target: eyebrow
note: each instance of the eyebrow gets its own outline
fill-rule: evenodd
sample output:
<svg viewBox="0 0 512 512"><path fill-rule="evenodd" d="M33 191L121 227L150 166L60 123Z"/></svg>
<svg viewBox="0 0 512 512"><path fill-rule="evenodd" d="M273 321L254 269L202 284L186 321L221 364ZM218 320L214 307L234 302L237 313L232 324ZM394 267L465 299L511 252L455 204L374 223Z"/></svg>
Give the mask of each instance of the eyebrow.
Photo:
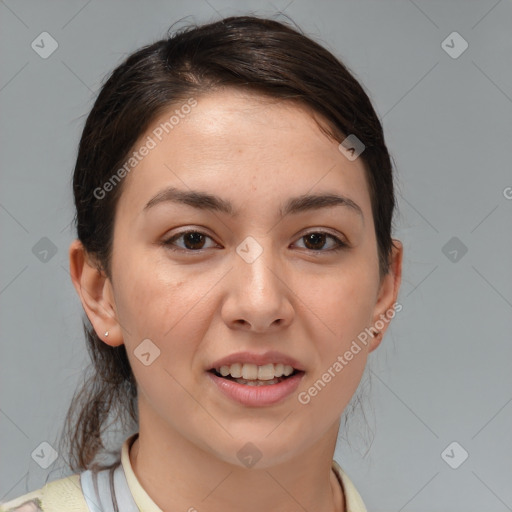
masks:
<svg viewBox="0 0 512 512"><path fill-rule="evenodd" d="M172 202L180 204L185 204L198 209L210 211L218 211L234 217L238 216L239 212L235 210L230 202L218 196L203 192L190 190L188 191L181 190L174 187L168 187L155 195L143 208L143 213L157 205L166 202ZM282 217L288 214L296 214L308 211L339 206L343 206L356 213L364 220L364 216L362 210L359 205L349 198L342 195L331 193L314 195L306 194L295 197L289 198L283 207L281 207L279 212Z"/></svg>

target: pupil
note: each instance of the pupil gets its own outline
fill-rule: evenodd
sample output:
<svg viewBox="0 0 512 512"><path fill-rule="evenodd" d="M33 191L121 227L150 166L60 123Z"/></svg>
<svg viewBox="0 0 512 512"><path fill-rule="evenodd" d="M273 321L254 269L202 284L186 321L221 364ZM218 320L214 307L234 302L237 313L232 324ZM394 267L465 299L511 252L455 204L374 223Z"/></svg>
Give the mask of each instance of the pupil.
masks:
<svg viewBox="0 0 512 512"><path fill-rule="evenodd" d="M201 242L205 243L204 242L202 233L188 233L185 237L184 239L188 248L192 248L197 249L202 247L197 247L193 244L199 244L202 246ZM191 242L191 244L189 243L187 242ZM192 247L189 246L192 245Z"/></svg>
<svg viewBox="0 0 512 512"><path fill-rule="evenodd" d="M321 248L324 244L326 235L321 233L312 233L308 235L306 235L306 246L312 241L313 245L320 245L312 248Z"/></svg>

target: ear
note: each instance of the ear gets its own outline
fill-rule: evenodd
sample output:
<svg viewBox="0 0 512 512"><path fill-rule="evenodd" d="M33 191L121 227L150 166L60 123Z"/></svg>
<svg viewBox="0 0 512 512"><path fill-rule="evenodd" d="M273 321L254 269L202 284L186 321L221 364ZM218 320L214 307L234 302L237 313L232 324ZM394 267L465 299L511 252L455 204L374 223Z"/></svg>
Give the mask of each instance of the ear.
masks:
<svg viewBox="0 0 512 512"><path fill-rule="evenodd" d="M376 334L372 338L370 344L369 352L371 352L379 346L390 323L391 319L395 316L395 311L400 311L395 305L397 300L401 282L402 268L403 246L399 240L393 239L392 256L391 254L388 274L382 277L377 300L375 307L371 331Z"/></svg>
<svg viewBox="0 0 512 512"><path fill-rule="evenodd" d="M110 280L103 272L99 270L97 262L87 254L80 240L74 240L69 247L69 254L70 272L73 284L81 300L84 309L99 338L110 346L117 346L123 343L122 331L118 322L112 286ZM104 334L108 330L108 337Z"/></svg>

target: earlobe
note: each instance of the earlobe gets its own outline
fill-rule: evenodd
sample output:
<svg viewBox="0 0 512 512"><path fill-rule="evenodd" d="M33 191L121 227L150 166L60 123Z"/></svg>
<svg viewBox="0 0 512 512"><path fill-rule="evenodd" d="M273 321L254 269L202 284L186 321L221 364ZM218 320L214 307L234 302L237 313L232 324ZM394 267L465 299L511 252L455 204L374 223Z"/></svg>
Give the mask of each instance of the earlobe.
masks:
<svg viewBox="0 0 512 512"><path fill-rule="evenodd" d="M370 347L370 352L374 350L379 346L390 323L396 312L396 305L401 282L403 250L403 245L399 240L393 239L393 244L388 273L382 279L375 308L372 326L373 336Z"/></svg>
<svg viewBox="0 0 512 512"><path fill-rule="evenodd" d="M117 346L123 343L122 333L117 318L114 297L111 283L105 273L100 271L95 261L87 253L80 240L74 240L71 244L69 250L69 256L70 272L73 284L80 298L85 312L99 337L108 345Z"/></svg>
<svg viewBox="0 0 512 512"><path fill-rule="evenodd" d="M381 343L383 338L383 333L384 332L373 329L371 329L372 333L372 339L370 343L370 348L369 352L371 352L380 346Z"/></svg>

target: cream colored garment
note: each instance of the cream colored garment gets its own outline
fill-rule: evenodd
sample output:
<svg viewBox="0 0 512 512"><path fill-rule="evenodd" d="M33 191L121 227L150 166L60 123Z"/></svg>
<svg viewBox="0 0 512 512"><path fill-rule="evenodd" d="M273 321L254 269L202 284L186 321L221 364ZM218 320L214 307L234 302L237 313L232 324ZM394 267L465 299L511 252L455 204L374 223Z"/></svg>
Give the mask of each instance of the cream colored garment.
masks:
<svg viewBox="0 0 512 512"><path fill-rule="evenodd" d="M48 483L42 488L19 497L6 503L0 504L0 512L90 512L83 495L80 484L80 475L76 474L71 476ZM138 435L137 433L125 439L121 451L121 461L128 485L137 506L141 512L163 512L152 500L141 485L132 469L129 457L129 448ZM346 512L368 512L357 490L347 475L333 459L332 466L342 486L346 501Z"/></svg>

